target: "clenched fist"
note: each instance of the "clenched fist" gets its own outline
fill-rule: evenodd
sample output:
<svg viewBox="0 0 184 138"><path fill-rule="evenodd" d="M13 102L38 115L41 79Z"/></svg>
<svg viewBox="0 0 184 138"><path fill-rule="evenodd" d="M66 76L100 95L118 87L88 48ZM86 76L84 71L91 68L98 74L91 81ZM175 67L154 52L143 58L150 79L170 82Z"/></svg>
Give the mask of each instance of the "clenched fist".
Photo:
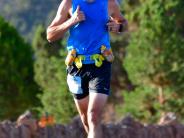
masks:
<svg viewBox="0 0 184 138"><path fill-rule="evenodd" d="M80 6L77 6L77 8L75 12L74 13L71 18L73 23L76 24L80 22L85 20L85 16L83 12L84 11L80 11Z"/></svg>
<svg viewBox="0 0 184 138"><path fill-rule="evenodd" d="M121 24L119 24L114 21L111 21L107 23L108 29L108 31L116 33L119 31L120 25Z"/></svg>
<svg viewBox="0 0 184 138"><path fill-rule="evenodd" d="M118 22L110 18L109 22L107 23L108 29L108 31L115 33L119 33L125 31L127 28L127 20L123 19L125 20L121 23L118 23Z"/></svg>

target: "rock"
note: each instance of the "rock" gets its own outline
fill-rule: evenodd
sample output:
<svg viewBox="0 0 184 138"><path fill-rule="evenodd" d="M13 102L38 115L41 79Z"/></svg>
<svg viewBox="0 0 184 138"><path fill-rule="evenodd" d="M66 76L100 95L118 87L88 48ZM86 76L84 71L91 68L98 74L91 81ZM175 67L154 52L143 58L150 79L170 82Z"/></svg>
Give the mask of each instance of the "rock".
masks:
<svg viewBox="0 0 184 138"><path fill-rule="evenodd" d="M102 125L102 129L104 137L105 138L111 138L116 135L118 130L118 126L114 124L110 123L112 124L104 124Z"/></svg>
<svg viewBox="0 0 184 138"><path fill-rule="evenodd" d="M24 125L24 126L29 128L32 134L36 134L35 133L37 129L37 125L36 121L32 116L31 112L28 111L26 112L20 116L17 120L17 126L19 126Z"/></svg>
<svg viewBox="0 0 184 138"><path fill-rule="evenodd" d="M170 112L168 113L166 113L162 115L161 119L160 119L158 124L161 125L172 124L176 124L178 122L177 119L176 115L174 113Z"/></svg>
<svg viewBox="0 0 184 138"><path fill-rule="evenodd" d="M49 126L44 127L42 128L37 126L36 121L29 112L26 112L18 118L17 122L15 123L8 121L4 121L0 123L0 138L86 138L87 136L84 129L81 121L79 116L75 117L69 125L56 124ZM166 119L167 123L163 123L165 119L159 122L163 122L162 123L158 125L154 124L150 125L144 125L134 120L131 116L127 116L119 122L117 123L102 124L103 138L184 138L184 125L181 124L175 121L175 123L168 123L168 119Z"/></svg>
<svg viewBox="0 0 184 138"><path fill-rule="evenodd" d="M80 118L79 116L76 116L68 126L67 124L67 131L69 131L69 133L70 137L68 138L75 138L77 135L78 138L82 138L86 137L86 134Z"/></svg>

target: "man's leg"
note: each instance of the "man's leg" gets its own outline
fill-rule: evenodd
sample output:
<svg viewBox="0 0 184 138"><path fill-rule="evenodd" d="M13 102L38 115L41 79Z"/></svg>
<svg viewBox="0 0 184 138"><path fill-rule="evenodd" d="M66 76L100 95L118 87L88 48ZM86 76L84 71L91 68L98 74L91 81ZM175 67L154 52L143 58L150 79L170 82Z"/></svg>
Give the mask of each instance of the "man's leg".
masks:
<svg viewBox="0 0 184 138"><path fill-rule="evenodd" d="M89 102L87 114L88 115L88 119L89 131L88 138L103 138L102 134L101 123L100 125L101 121L101 114L104 106L107 100L107 98L108 96L104 94L99 93L95 93L91 92L89 95Z"/></svg>
<svg viewBox="0 0 184 138"><path fill-rule="evenodd" d="M87 112L89 100L89 96L88 96L84 98L79 100L74 98L75 103L80 116L84 127L86 132L87 132L88 135L89 129L88 123L87 119L88 121L87 116Z"/></svg>

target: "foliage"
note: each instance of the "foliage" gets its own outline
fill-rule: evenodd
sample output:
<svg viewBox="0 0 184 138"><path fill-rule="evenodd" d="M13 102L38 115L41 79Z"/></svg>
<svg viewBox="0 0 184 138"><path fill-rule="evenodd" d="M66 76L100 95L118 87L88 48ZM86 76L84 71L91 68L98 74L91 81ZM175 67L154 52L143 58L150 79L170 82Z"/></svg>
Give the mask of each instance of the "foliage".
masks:
<svg viewBox="0 0 184 138"><path fill-rule="evenodd" d="M76 111L74 105L73 99L68 90L66 82L66 72L64 60L66 55L63 45L58 42L54 44L51 45L47 42L46 37L45 30L43 26L39 26L36 32L33 44L34 51L35 53L35 63L34 67L35 71L35 79L36 81L40 86L43 92L43 94L39 96L43 106L42 112L47 112L51 114L53 114L57 121L62 122L68 122L75 114L76 116Z"/></svg>
<svg viewBox="0 0 184 138"><path fill-rule="evenodd" d="M4 21L4 19L0 17L0 49L1 47L0 54L0 108L0 119L11 118L9 119L14 119L23 112L28 109L30 109L34 107L39 105L39 101L36 97L36 95L39 91L37 86L33 79L33 66L32 51L31 46L24 42L24 40L20 37L15 28L11 26L11 25Z"/></svg>
<svg viewBox="0 0 184 138"><path fill-rule="evenodd" d="M183 71L184 64L183 60L184 46L183 30L182 29L181 24L184 20L181 18L184 13L182 6L184 4L182 0L175 1L173 0L164 1L158 0L151 0L147 1L143 0L137 1L139 6L132 5L135 10L129 13L128 17L131 21L130 25L134 26L129 46L127 49L129 53L125 61L125 65L128 70L129 75L132 81L138 85L138 87L135 91L135 95L131 94L125 97L133 100L129 103L134 102L137 95L142 95L141 102L137 108L132 109L127 103L125 111L130 110L136 116L140 119L145 120L148 122L152 122L157 120L163 112L175 112L181 118L184 114L184 110L182 109L184 105L183 99L184 97L183 90L184 92L184 69ZM155 110L154 112L150 111L150 108ZM130 5L126 6L129 11Z"/></svg>
<svg viewBox="0 0 184 138"><path fill-rule="evenodd" d="M118 103L123 99L119 93L123 88L129 91L135 88L131 82L135 83L136 89L131 93L123 93L125 104L116 106L119 113L125 113L129 112L143 121L148 122L154 122L165 112L174 112L180 117L184 116L184 111L182 107L184 106L184 93L184 69L183 55L184 49L184 18L183 0L124 0L121 6L122 11L129 22L129 27L131 38L128 33L118 37L113 35L111 44L116 58L113 65L112 84L113 95L111 95L112 103ZM66 75L64 60L66 54L64 48L64 44L57 43L50 45L47 41L43 27L38 28L34 38L33 47L35 52L33 56L29 45L25 43L23 39L19 36L14 28L0 19L0 45L2 49L0 52L0 104L0 118L16 116L25 109L38 105L39 101L34 97L38 92L37 87L32 79L33 75L32 66L33 62L32 57L34 57L35 62L34 66L35 74L35 79L43 92L39 97L43 105L42 112L46 111L55 116L57 120L64 122L69 121L76 113L74 106L65 81ZM47 25L55 14L60 1L56 0L52 1L42 0L38 1L34 0L30 1L18 0L0 0L0 14L13 23L20 32L27 38L31 40L37 25L41 23ZM125 62L123 56L128 53ZM126 46L129 40L129 47Z"/></svg>
<svg viewBox="0 0 184 138"><path fill-rule="evenodd" d="M53 1L47 0L12 0L1 0L0 3L0 15L13 24L23 36L27 41L28 39L30 43L31 42L34 34L35 28L36 30L37 25L41 24L48 25L48 23L50 23L52 18L55 16L58 6L61 1L59 0L51 0Z"/></svg>

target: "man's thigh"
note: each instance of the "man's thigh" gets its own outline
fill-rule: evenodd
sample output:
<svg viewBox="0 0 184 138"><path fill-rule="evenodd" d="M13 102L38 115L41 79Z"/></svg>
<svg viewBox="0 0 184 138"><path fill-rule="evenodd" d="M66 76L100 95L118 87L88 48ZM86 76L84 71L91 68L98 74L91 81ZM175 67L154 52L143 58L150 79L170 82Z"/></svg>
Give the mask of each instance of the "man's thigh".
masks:
<svg viewBox="0 0 184 138"><path fill-rule="evenodd" d="M80 115L87 115L88 106L89 100L89 96L87 96L84 98L79 100L75 98L74 99L77 109Z"/></svg>
<svg viewBox="0 0 184 138"><path fill-rule="evenodd" d="M89 116L89 119L91 119L97 123L98 121L100 124L101 115L103 110L108 98L108 95L100 93L91 93L89 95L89 99L88 110L87 112Z"/></svg>
<svg viewBox="0 0 184 138"><path fill-rule="evenodd" d="M102 67L99 68L97 67L93 70L91 79L89 81L89 93L99 93L103 94L108 95L110 94L110 90L111 74L111 63L106 61L105 61L102 66Z"/></svg>

